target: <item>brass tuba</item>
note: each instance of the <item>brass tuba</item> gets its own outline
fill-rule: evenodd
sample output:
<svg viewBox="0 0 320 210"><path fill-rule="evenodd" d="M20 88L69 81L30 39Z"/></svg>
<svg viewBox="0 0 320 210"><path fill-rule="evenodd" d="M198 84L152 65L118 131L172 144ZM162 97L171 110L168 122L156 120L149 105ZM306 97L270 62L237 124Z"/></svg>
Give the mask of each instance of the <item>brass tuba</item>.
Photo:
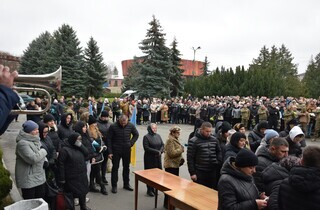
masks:
<svg viewBox="0 0 320 210"><path fill-rule="evenodd" d="M40 75L20 75L15 79L15 83L18 84L25 84L32 85L49 89L59 93L61 90L62 72L62 68L60 65L59 69L52 73ZM51 103L51 96L47 90L41 88L15 87L13 89L17 90L18 91L41 91L45 93L47 95L48 101L46 108L42 110L22 110L18 105L19 109L10 111L13 114L30 114L28 115L42 114L46 112L50 109Z"/></svg>

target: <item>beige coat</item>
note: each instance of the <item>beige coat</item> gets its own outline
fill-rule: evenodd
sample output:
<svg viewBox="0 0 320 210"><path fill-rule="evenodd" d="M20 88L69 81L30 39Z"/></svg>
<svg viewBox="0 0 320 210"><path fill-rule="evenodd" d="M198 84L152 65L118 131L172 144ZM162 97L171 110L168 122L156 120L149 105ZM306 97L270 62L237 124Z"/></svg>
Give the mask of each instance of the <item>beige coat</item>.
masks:
<svg viewBox="0 0 320 210"><path fill-rule="evenodd" d="M164 168L179 168L180 162L182 158L182 154L184 151L184 149L182 145L180 144L179 139L177 139L173 136L170 133L169 136L165 144L164 149L165 156L164 157Z"/></svg>

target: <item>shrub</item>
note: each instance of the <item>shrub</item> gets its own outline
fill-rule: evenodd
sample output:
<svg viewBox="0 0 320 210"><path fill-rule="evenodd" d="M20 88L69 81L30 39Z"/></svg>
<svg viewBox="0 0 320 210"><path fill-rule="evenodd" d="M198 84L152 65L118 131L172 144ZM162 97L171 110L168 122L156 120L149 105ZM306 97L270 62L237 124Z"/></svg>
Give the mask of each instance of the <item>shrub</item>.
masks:
<svg viewBox="0 0 320 210"><path fill-rule="evenodd" d="M2 153L3 155L1 148L0 151L0 206L2 202L2 201L9 193L12 188L12 180L10 179L10 175L9 171L4 168L2 161Z"/></svg>

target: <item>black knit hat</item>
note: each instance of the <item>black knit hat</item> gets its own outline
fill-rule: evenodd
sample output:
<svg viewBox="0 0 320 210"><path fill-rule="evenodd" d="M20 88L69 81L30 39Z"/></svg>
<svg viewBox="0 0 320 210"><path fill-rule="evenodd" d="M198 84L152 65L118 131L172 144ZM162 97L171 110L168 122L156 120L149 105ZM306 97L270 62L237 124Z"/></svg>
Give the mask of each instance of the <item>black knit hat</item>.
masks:
<svg viewBox="0 0 320 210"><path fill-rule="evenodd" d="M88 124L90 125L96 123L97 123L97 122L96 118L91 115L89 115Z"/></svg>
<svg viewBox="0 0 320 210"><path fill-rule="evenodd" d="M105 111L102 111L100 116L103 117L109 117L109 113L108 112L104 110Z"/></svg>
<svg viewBox="0 0 320 210"><path fill-rule="evenodd" d="M221 132L224 133L225 133L232 129L232 128L229 122L225 121L224 121L221 126Z"/></svg>
<svg viewBox="0 0 320 210"><path fill-rule="evenodd" d="M262 129L268 129L269 127L268 122L264 120L263 120L260 122L259 123L257 126L257 130L260 131Z"/></svg>
<svg viewBox="0 0 320 210"><path fill-rule="evenodd" d="M51 122L49 121L54 121L55 119L52 114L46 114L43 118L43 122L46 123Z"/></svg>
<svg viewBox="0 0 320 210"><path fill-rule="evenodd" d="M235 166L238 167L245 167L254 166L258 165L258 159L256 155L251 151L247 149L241 149L238 153L235 160Z"/></svg>

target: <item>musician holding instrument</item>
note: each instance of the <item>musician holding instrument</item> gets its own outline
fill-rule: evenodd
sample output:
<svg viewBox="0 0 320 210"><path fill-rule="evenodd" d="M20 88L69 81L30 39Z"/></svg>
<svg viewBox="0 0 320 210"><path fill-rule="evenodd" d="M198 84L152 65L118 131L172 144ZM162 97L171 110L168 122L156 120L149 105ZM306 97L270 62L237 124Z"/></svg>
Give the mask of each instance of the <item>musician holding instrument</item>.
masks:
<svg viewBox="0 0 320 210"><path fill-rule="evenodd" d="M10 113L13 107L18 103L19 103L19 98L17 93L12 90L13 84L14 84L14 80L18 75L17 71L10 72L10 71L9 67L1 65L0 66L0 136L4 133L11 122L15 117L15 115L10 115Z"/></svg>

